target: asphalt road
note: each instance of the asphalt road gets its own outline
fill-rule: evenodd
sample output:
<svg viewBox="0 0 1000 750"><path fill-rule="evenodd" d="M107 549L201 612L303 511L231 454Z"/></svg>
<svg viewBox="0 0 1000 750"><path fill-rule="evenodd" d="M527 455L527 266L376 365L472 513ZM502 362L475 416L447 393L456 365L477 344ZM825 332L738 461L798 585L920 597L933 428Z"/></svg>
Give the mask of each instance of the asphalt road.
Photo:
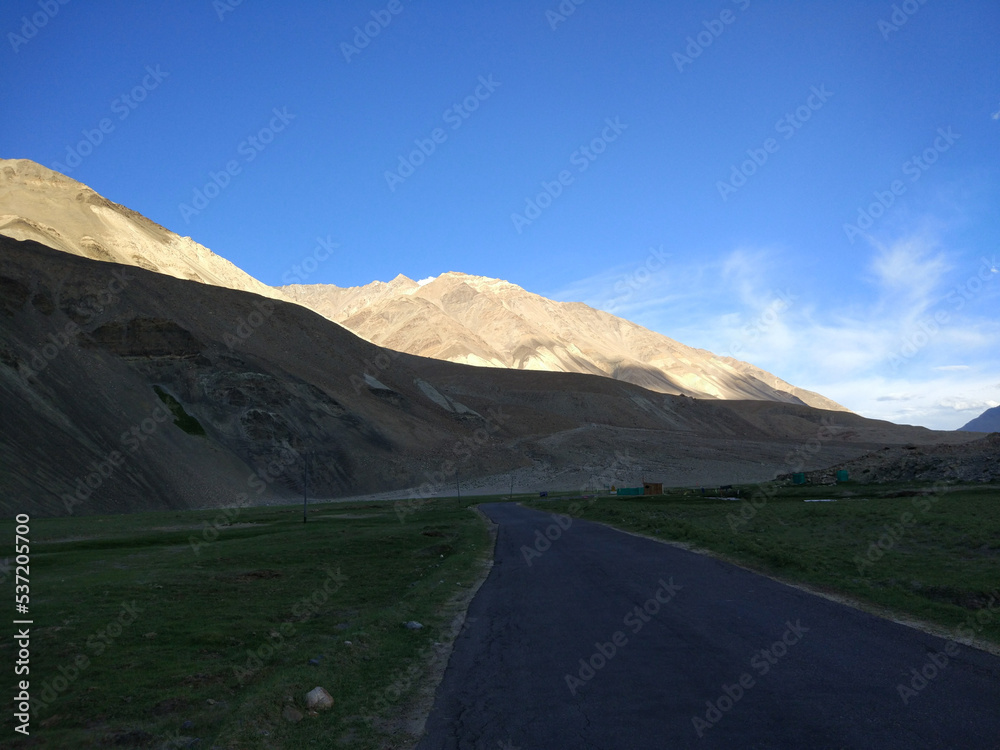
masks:
<svg viewBox="0 0 1000 750"><path fill-rule="evenodd" d="M483 510L499 525L494 568L473 601L443 679L419 749L464 748L499 750L725 748L907 748L1000 748L1000 658L832 602L714 559L576 519L564 530L548 514L509 504L483 505ZM547 531L555 540L547 547L538 537Z"/></svg>

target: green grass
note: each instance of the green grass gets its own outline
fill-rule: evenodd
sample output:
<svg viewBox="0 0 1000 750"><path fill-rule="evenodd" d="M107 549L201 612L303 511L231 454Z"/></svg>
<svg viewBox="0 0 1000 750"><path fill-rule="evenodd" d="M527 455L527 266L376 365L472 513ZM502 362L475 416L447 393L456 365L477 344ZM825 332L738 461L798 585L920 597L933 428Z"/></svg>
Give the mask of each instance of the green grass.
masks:
<svg viewBox="0 0 1000 750"><path fill-rule="evenodd" d="M160 399L170 410L174 417L174 424L188 434L202 436L206 434L204 429L198 420L187 413L183 406L172 396L158 386L154 386L154 390Z"/></svg>
<svg viewBox="0 0 1000 750"><path fill-rule="evenodd" d="M846 484L833 487L781 487L770 497L759 493L755 505L704 497L697 491L675 491L660 497L600 498L592 500L535 500L525 503L535 508L561 512L667 540L683 542L719 554L748 567L787 580L800 582L937 625L958 637L972 635L1000 647L1000 490L974 486L952 487L939 494L929 485L865 486ZM745 487L742 498L747 501L758 488ZM836 502L804 502L804 499L835 498Z"/></svg>
<svg viewBox="0 0 1000 750"><path fill-rule="evenodd" d="M432 642L445 639L449 600L477 580L490 545L486 526L464 502L436 501L399 521L391 504L332 504L310 507L310 522L303 525L301 508L289 507L197 512L144 513L124 516L32 520L31 525L31 695L38 699L60 674L74 677L32 720L32 747L180 747L197 736L201 748L390 747L401 741L378 717L392 719L414 695ZM333 709L293 724L280 718L289 696L303 713L305 692L324 686L336 700ZM15 650L9 638L0 642L3 664L13 664ZM133 603L139 611L133 622L122 606ZM13 541L13 523L2 523L4 537ZM424 623L422 631L403 628L410 619ZM74 661L89 660L74 674ZM13 572L4 588L13 590Z"/></svg>
<svg viewBox="0 0 1000 750"><path fill-rule="evenodd" d="M31 694L38 700L61 674L72 677L32 719L31 748L182 747L197 737L201 748L405 747L407 738L392 726L429 678L424 665L434 642L443 640L452 615L447 603L477 580L490 544L484 523L467 507L487 497L417 503L401 524L391 503L313 505L306 525L297 506L36 520L31 521ZM953 629L972 618L976 636L1000 645L1000 612L985 608L1000 585L1000 498L996 490L964 486L936 496L926 487L864 487L848 484L833 488L785 487L756 508L680 490L658 498L598 499L515 497L531 507L563 512L717 552L754 569L835 592ZM323 685L336 699L333 709L295 724L281 719L288 697L302 711L307 690ZM879 559L859 567L858 558L906 511L915 516ZM0 640L2 662L11 666L16 655L11 639ZM139 613L115 631L124 605L134 602ZM13 541L14 525L8 519L1 524L3 537ZM426 625L412 632L401 625L411 619ZM837 497L835 503L804 503L814 497ZM986 613L992 619L980 626L974 617ZM13 570L3 590L13 593ZM74 674L74 660L88 660Z"/></svg>

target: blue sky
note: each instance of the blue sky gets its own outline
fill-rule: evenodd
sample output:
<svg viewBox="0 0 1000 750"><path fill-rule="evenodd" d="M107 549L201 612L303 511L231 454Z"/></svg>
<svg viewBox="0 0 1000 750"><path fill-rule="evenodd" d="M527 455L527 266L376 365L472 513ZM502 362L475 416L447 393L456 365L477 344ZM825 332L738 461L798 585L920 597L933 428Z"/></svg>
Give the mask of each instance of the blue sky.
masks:
<svg viewBox="0 0 1000 750"><path fill-rule="evenodd" d="M61 171L226 257L266 283L279 284L326 238L338 249L304 281L351 286L405 274L417 280L451 270L503 278L543 295L593 304L689 344L748 360L800 386L817 390L866 415L950 430L1000 401L1000 53L1000 6L993 2L769 2L747 0L682 3L538 2L290 2L217 0L159 3L10 0L0 12L0 83L5 115L0 122L0 156L32 159Z"/></svg>

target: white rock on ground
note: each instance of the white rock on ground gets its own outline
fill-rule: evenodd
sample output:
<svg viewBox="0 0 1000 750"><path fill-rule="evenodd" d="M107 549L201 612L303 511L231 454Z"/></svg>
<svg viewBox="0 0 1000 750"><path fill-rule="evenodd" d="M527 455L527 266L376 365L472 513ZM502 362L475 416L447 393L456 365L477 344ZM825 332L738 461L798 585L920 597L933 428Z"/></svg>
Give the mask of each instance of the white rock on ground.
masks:
<svg viewBox="0 0 1000 750"><path fill-rule="evenodd" d="M306 704L309 709L328 709L332 707L333 703L333 698L323 687L317 687L306 694Z"/></svg>

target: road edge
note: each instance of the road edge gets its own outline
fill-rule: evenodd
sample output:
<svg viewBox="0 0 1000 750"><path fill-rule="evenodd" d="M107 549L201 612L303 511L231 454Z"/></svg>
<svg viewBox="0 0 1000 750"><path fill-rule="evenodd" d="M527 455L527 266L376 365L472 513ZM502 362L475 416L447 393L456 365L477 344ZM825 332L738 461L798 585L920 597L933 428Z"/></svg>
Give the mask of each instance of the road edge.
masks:
<svg viewBox="0 0 1000 750"><path fill-rule="evenodd" d="M1000 657L1000 645L980 639L958 641L954 636L954 629L915 618L911 616L843 594L824 590L814 585L781 577L769 572L752 567L727 555L682 542L664 539L620 528L604 522L576 517L581 520L600 525L621 533L649 540L722 561L747 571L767 578L776 582L890 621L933 636Z"/></svg>
<svg viewBox="0 0 1000 750"><path fill-rule="evenodd" d="M401 707L397 739L403 740L400 750L415 750L425 734L426 723L433 709L437 693L454 649L454 645L465 624L469 607L478 592L487 579L494 566L496 545L499 526L482 511L478 504L468 508L485 523L489 541L477 565L481 569L476 579L467 587L456 593L442 609L442 614L451 614L451 621L443 632L442 640L436 643L431 655L423 662L423 671L414 696Z"/></svg>

